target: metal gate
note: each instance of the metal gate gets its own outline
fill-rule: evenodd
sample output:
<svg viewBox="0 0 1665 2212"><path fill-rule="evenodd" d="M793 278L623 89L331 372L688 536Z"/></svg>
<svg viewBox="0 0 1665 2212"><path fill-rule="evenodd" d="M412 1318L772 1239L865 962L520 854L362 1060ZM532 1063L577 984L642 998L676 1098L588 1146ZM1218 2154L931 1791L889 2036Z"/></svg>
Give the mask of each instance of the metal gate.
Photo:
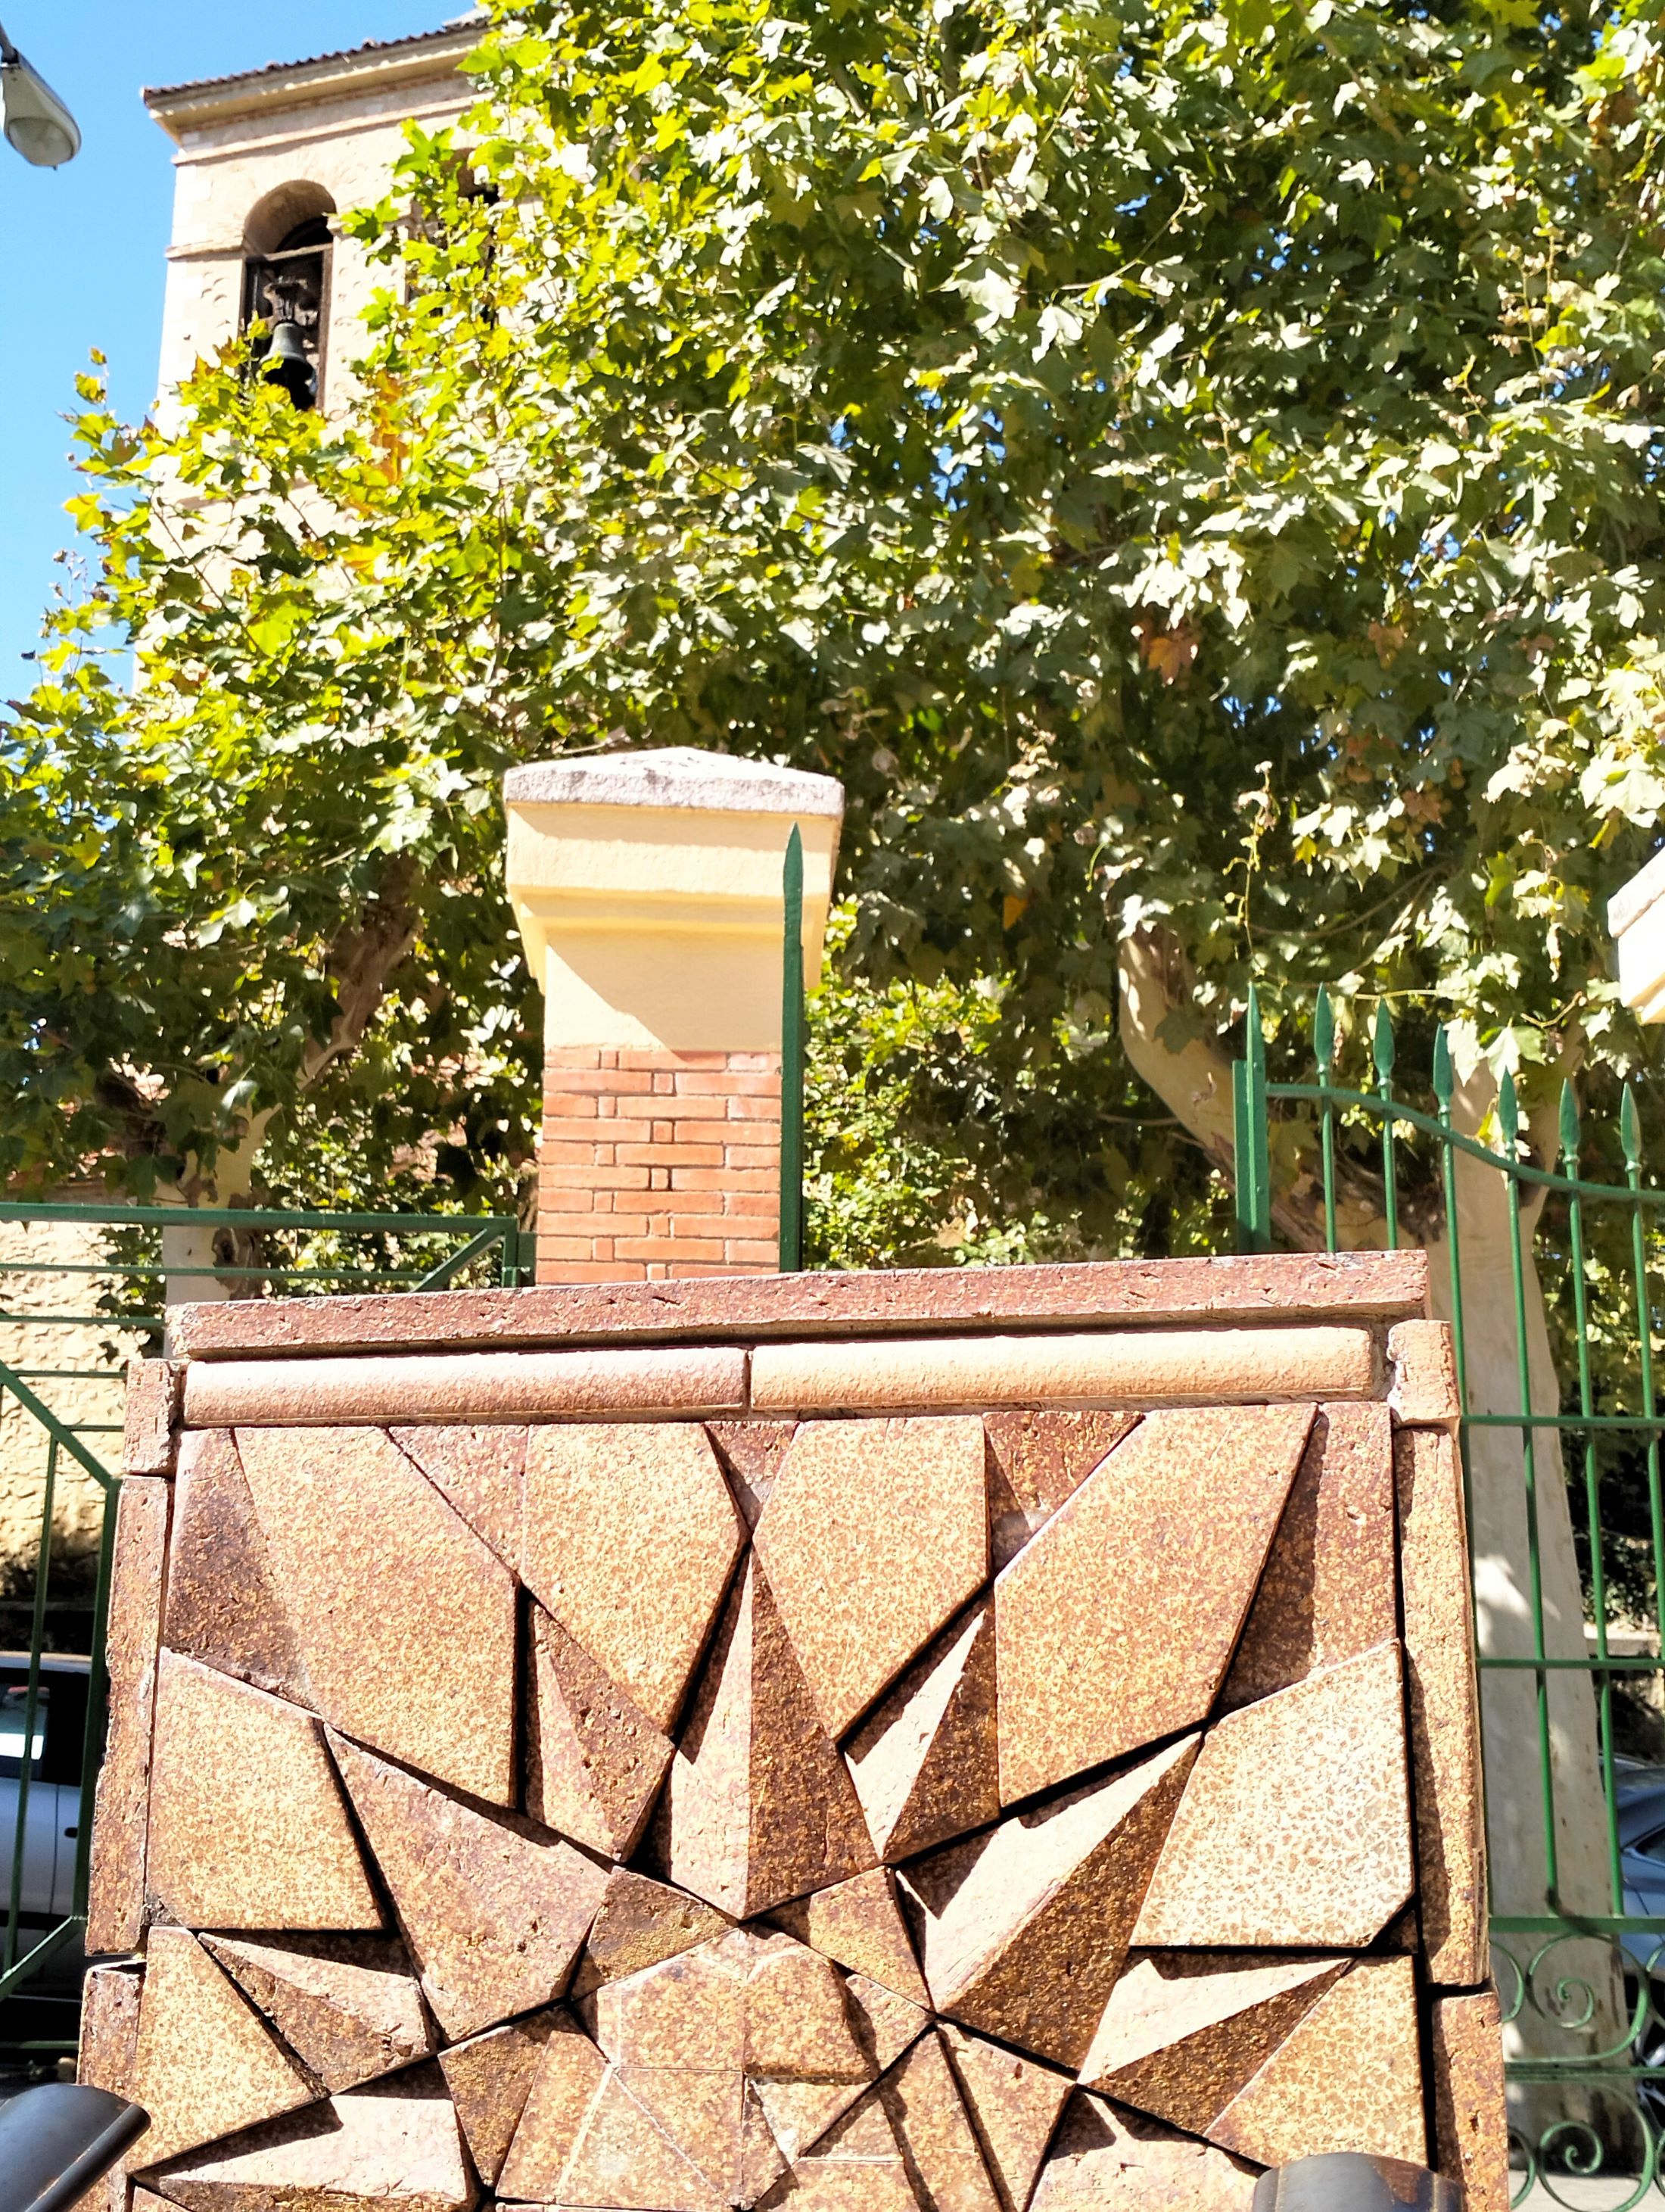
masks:
<svg viewBox="0 0 1665 2212"><path fill-rule="evenodd" d="M1251 993L1244 1059L1235 1066L1235 1159L1239 1245L1254 1251L1289 1238L1292 1177L1307 1182L1306 1242L1333 1250L1346 1243L1347 1181L1366 1179L1380 1214L1372 1242L1433 1246L1436 1301L1453 1322L1476 1588L1493 1892L1492 1960L1506 2021L1513 2155L1521 2185L1580 2208L1632 2206L1661 2179L1665 2112L1665 1711L1661 1663L1665 1540L1655 1364L1665 1193L1643 1186L1638 1109L1627 1088L1613 1127L1583 1129L1571 1085L1563 1087L1553 1133L1524 1131L1513 1078L1504 1075L1478 1129L1465 1133L1453 1115L1461 1087L1446 1030L1436 1030L1421 1106L1395 1094L1395 1035L1385 1002L1370 1025L1364 1088L1337 1081L1338 1026L1322 993L1310 1029L1311 1080L1270 1081L1260 1008ZM1489 1193L1495 1201L1478 1256L1472 1222ZM1605 1158L1618 1172L1601 1181L1583 1170ZM1284 1035L1279 1057L1294 1067L1298 1046ZM1567 1599L1567 1539L1577 1565Z"/></svg>
<svg viewBox="0 0 1665 2212"><path fill-rule="evenodd" d="M75 2050L94 1785L105 1722L104 1639L115 1521L124 1379L128 1359L161 1350L164 1296L191 1295L193 1278L215 1278L218 1295L422 1290L529 1279L519 1224L511 1217L22 1204L0 1206L0 2063L48 2071ZM164 1264L164 1234L211 1231L224 1248L195 1265Z"/></svg>

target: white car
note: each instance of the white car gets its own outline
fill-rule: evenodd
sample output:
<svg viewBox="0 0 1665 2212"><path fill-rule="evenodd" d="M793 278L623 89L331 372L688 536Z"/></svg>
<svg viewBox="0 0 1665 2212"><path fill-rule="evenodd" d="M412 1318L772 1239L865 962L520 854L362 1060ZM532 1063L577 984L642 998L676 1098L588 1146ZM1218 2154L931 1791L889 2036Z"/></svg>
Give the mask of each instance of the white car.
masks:
<svg viewBox="0 0 1665 2212"><path fill-rule="evenodd" d="M22 1832L18 1956L71 1912L80 1820L80 1796L90 1662L84 1656L48 1654L40 1662L27 1797ZM0 1652L0 1929L9 1913L17 1850L17 1820L23 1772L29 1668L27 1653Z"/></svg>

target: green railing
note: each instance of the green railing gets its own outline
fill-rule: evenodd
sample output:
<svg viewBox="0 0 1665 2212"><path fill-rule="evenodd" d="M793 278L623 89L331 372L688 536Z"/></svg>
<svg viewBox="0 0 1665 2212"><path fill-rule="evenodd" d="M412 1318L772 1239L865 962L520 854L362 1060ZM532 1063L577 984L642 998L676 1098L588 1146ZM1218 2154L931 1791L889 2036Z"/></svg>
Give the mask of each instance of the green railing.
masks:
<svg viewBox="0 0 1665 2212"><path fill-rule="evenodd" d="M102 1747L105 1703L104 1638L113 1544L125 1366L131 1358L160 1352L167 1304L197 1295L307 1295L518 1284L532 1276L530 1243L513 1217L37 1203L0 1206L0 1497L11 1502L11 1519L0 1528L0 1689L8 1743L16 1735L15 1779L0 1775L0 1849L11 1854L0 1881L5 1918L0 1946L0 2056L46 2067L72 2051L88 1893L93 1792ZM182 1231L216 1248L188 1257L167 1248ZM76 1849L67 1865L55 1853L72 1838Z"/></svg>
<svg viewBox="0 0 1665 2212"><path fill-rule="evenodd" d="M1457 1127L1458 1081L1446 1030L1436 1031L1420 1105L1395 1091L1395 1031L1385 1003L1376 1006L1362 1087L1337 1080L1338 1030L1327 994L1319 995L1310 1029L1312 1080L1271 1081L1259 1004L1250 993L1244 1057L1235 1067L1236 1192L1239 1246L1425 1243L1435 1248L1435 1301L1453 1323L1476 1595L1493 1893L1492 1962L1508 2023L1511 2118L1522 2191L1607 2175L1603 2204L1619 2209L1665 2182L1665 1516L1654 1364L1665 1192L1644 1186L1638 1109L1626 1089L1616 1121L1624 1181L1595 1181L1581 1170L1589 1140L1571 1085L1563 1087L1552 1142L1527 1140L1513 1078L1504 1073L1475 1129Z"/></svg>

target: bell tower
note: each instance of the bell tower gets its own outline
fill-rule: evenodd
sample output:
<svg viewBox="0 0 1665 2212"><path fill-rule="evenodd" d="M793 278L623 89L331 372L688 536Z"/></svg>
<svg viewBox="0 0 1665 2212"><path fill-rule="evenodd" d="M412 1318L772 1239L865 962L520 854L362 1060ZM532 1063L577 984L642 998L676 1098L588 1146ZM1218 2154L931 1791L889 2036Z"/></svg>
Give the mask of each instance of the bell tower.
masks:
<svg viewBox="0 0 1665 2212"><path fill-rule="evenodd" d="M343 396L357 320L381 277L357 247L337 234L339 213L380 199L391 188L408 119L431 131L457 120L473 96L459 65L479 38L484 11L475 11L409 38L145 92L146 106L175 144L176 196L168 263L159 387L162 405L199 358L210 356L257 319L268 328L270 371L298 405L330 407Z"/></svg>

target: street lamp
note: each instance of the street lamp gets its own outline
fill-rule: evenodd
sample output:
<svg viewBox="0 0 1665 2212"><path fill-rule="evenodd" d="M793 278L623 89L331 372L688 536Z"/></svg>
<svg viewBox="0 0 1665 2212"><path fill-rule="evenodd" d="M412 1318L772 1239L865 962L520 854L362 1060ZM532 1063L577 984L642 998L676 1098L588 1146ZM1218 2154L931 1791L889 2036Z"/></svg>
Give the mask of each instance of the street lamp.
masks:
<svg viewBox="0 0 1665 2212"><path fill-rule="evenodd" d="M0 25L0 106L5 138L31 165L55 168L73 158L81 146L81 131L69 111L40 76L12 44Z"/></svg>

